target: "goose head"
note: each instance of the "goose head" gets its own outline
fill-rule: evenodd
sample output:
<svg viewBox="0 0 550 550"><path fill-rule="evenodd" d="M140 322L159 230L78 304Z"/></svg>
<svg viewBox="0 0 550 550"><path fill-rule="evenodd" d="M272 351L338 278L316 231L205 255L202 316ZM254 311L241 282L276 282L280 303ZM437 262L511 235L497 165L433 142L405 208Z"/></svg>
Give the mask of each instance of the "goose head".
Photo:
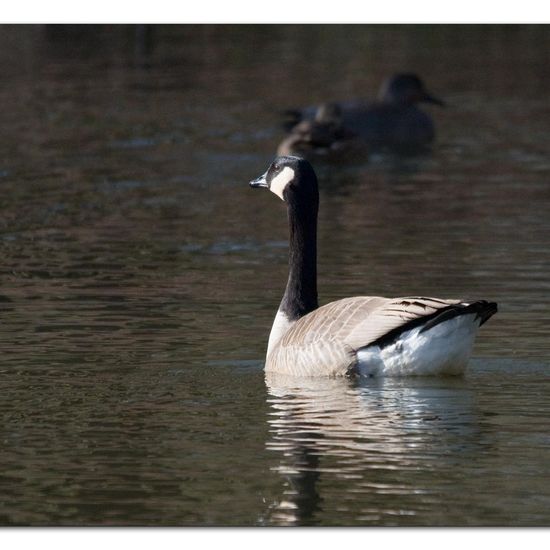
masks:
<svg viewBox="0 0 550 550"><path fill-rule="evenodd" d="M254 188L266 188L268 189L288 204L297 204L304 206L316 207L318 203L318 194L317 179L314 171L311 165L306 159L295 156L279 156L272 163L263 175L251 181L249 185Z"/></svg>
<svg viewBox="0 0 550 550"><path fill-rule="evenodd" d="M416 74L410 73L398 73L384 82L380 90L379 97L382 101L395 104L412 105L421 102L431 103L440 106L445 106L444 102L438 98L431 95L426 89L423 82Z"/></svg>

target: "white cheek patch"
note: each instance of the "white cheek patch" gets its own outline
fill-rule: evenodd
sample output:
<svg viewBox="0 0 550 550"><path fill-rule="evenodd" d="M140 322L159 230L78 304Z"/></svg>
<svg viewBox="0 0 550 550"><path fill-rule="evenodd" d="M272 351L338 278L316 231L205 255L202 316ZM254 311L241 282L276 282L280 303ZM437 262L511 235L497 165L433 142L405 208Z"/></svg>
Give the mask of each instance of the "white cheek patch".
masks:
<svg viewBox="0 0 550 550"><path fill-rule="evenodd" d="M286 187L290 181L294 180L295 173L293 169L287 166L270 182L270 190L284 201L283 192Z"/></svg>

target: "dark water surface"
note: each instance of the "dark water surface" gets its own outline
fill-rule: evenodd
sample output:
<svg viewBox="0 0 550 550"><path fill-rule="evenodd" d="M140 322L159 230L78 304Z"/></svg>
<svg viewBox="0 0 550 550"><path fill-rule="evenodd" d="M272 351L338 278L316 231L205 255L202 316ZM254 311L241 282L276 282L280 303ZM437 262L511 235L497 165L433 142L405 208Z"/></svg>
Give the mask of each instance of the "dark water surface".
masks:
<svg viewBox="0 0 550 550"><path fill-rule="evenodd" d="M0 322L1 362L0 524L14 525L550 525L550 180L550 32L548 27L317 27L267 26L259 27L173 26L137 35L132 27L65 28L0 27L1 104L0 165ZM467 377L456 379L305 380L264 379L263 361L268 334L286 279L286 219L282 203L268 193L250 191L246 182L264 172L281 138L278 110L331 99L373 96L382 78L397 70L415 70L450 106L444 110L429 107L439 135L432 156L399 159L381 156L347 165L320 165L319 289L322 303L350 295L428 295L497 300L501 311L481 330Z"/></svg>

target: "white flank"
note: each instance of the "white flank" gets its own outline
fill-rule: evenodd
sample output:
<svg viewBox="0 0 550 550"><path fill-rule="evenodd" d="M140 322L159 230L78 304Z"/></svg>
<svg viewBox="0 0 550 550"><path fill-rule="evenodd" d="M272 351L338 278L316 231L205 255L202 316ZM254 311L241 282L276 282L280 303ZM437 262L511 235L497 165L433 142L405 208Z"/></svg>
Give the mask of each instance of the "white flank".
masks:
<svg viewBox="0 0 550 550"><path fill-rule="evenodd" d="M284 201L283 192L286 187L290 181L294 180L295 173L293 169L287 166L270 182L270 190Z"/></svg>
<svg viewBox="0 0 550 550"><path fill-rule="evenodd" d="M267 357L282 337L288 330L293 324L281 310L278 310L274 321L272 327L269 338L267 351L266 356Z"/></svg>
<svg viewBox="0 0 550 550"><path fill-rule="evenodd" d="M399 376L422 375L437 375L441 374L458 375L464 372L472 350L480 319L475 318L475 314L468 314L459 316L435 326L431 329L421 333L422 326L406 331L392 344L381 349L379 346L370 346L358 352L358 369L361 375L370 376Z"/></svg>

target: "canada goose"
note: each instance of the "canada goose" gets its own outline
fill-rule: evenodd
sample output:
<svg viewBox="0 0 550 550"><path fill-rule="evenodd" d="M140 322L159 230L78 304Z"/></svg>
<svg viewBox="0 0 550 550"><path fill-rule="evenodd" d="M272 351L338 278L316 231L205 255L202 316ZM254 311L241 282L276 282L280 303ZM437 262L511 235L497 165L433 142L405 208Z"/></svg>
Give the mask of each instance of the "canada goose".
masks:
<svg viewBox="0 0 550 550"><path fill-rule="evenodd" d="M373 149L413 150L425 148L435 139L434 125L430 116L417 107L417 103L424 102L444 106L444 102L428 93L421 79L413 73L398 73L386 80L381 86L377 101L372 102L358 101L341 102L337 104L341 110L341 122L344 128L355 134ZM302 120L309 120L314 117L315 109L310 107L300 110L289 110L285 112L286 117L285 128L291 129Z"/></svg>
<svg viewBox="0 0 550 550"><path fill-rule="evenodd" d="M287 136L278 146L277 154L281 156L290 155L297 155L307 158L325 158L331 160L336 160L348 157L361 155L362 158L366 158L366 147L357 137L355 133L345 128L342 123L342 112L339 105L332 103L326 103L319 106L316 111L313 120L303 120L294 126Z"/></svg>
<svg viewBox="0 0 550 550"><path fill-rule="evenodd" d="M465 302L459 300L416 297L390 298L363 296L341 299L319 307L317 298L316 241L318 202L318 187L315 172L308 161L299 157L286 156L276 158L264 175L250 182L250 187L265 187L287 203L289 226L289 275L286 289L273 324L268 343L265 371L298 376L340 376L352 374L389 376L435 374L463 374L471 352L477 329L497 311L497 303L485 301Z"/></svg>

